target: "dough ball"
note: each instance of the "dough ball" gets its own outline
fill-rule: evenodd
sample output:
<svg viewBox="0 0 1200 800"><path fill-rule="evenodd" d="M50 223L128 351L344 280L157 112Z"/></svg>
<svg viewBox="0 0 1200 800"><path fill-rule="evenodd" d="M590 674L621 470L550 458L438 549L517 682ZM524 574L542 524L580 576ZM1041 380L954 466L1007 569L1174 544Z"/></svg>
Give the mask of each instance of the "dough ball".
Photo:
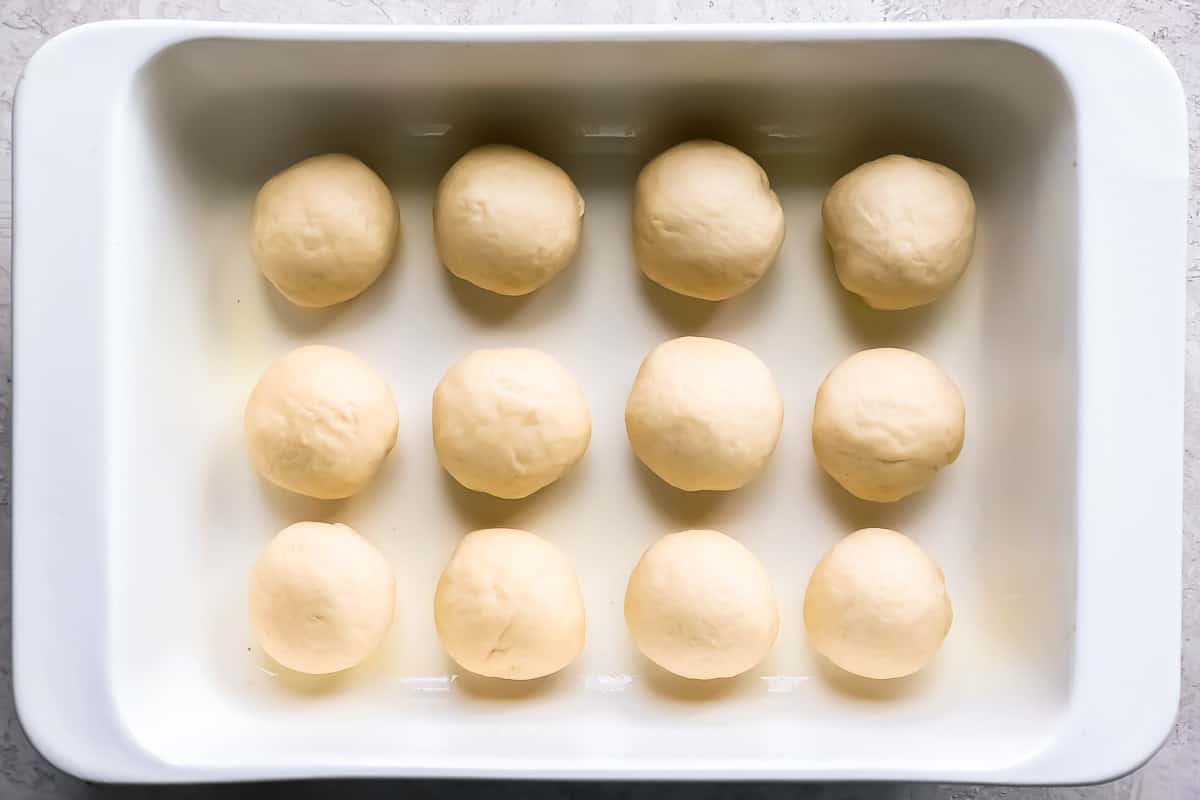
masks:
<svg viewBox="0 0 1200 800"><path fill-rule="evenodd" d="M508 499L524 498L558 479L564 472L582 458L591 440L591 422L587 405L579 385L557 361L541 351L523 348L479 349L451 366L434 391L432 421L434 445L441 465L464 487Z"/></svg>
<svg viewBox="0 0 1200 800"><path fill-rule="evenodd" d="M367 289L382 273L395 256L401 220L390 190L374 171L358 160L345 154L327 154L306 159L269 179L256 196L250 249L262 274L292 303L306 307L324 307L347 301Z"/></svg>
<svg viewBox="0 0 1200 800"><path fill-rule="evenodd" d="M356 493L370 481L396 443L398 427L396 404L390 389L365 361L350 352L332 347L316 345L298 348L283 356L267 369L251 393L244 413L244 429L250 457L259 475L278 486L300 494L323 499L345 498Z"/></svg>
<svg viewBox="0 0 1200 800"><path fill-rule="evenodd" d="M451 167L438 186L434 214L435 246L444 265L454 275L484 289L503 295L525 295L545 285L573 260L579 245L585 203L568 175L555 164L523 149L504 145L489 145L470 150Z"/></svg>
<svg viewBox="0 0 1200 800"><path fill-rule="evenodd" d="M776 194L772 191L766 173L753 158L732 146L709 140L693 140L672 147L646 165L637 178L633 209L634 252L639 266L648 278L672 291L702 300L719 301L739 295L757 283L772 265L784 238L784 216Z"/></svg>
<svg viewBox="0 0 1200 800"><path fill-rule="evenodd" d="M810 640L817 651L842 669L867 678L884 679L901 677L919 671L936 655L951 625L953 615L941 569L914 541L896 531L882 529L863 529L850 534L825 554L811 576L804 599L804 619Z"/></svg>
<svg viewBox="0 0 1200 800"><path fill-rule="evenodd" d="M814 408L812 438L815 455L822 468L849 492L862 499L879 502L894 502L928 486L940 468L956 461L964 441L965 409L958 388L932 361L909 350L882 348L858 352L833 369L818 389Z"/></svg>
<svg viewBox="0 0 1200 800"><path fill-rule="evenodd" d="M570 562L556 546L529 532L510 529L489 529L470 532L459 545L438 581L434 603L436 629L446 653L464 669L483 676L520 680L537 678L562 670L581 652L585 641L585 612L579 584Z"/></svg>
<svg viewBox="0 0 1200 800"><path fill-rule="evenodd" d="M395 604L395 578L383 554L348 525L302 522L289 526L274 537L256 561L250 576L248 611L254 637L267 654L286 668L308 674L326 674L350 668L364 660L384 639L392 624Z"/></svg>
<svg viewBox="0 0 1200 800"><path fill-rule="evenodd" d="M690 530L664 536L645 552L630 576L625 597L625 620L638 649L649 659L670 672L686 678L705 679L732 677L751 669L765 657L776 640L779 627L778 605L767 575L758 559L738 541L713 530Z"/></svg>
<svg viewBox="0 0 1200 800"><path fill-rule="evenodd" d="M672 486L688 491L737 489L760 473L777 445L783 423L783 403L769 368L749 350L723 340L684 336L658 345L641 364L626 406L625 419L628 436L635 454L649 469Z"/></svg>
<svg viewBox="0 0 1200 800"><path fill-rule="evenodd" d="M824 233L832 251L837 275L843 286L875 309L896 310L927 304L939 298L957 282L971 258L975 233L975 204L969 185L958 173L940 164L900 155L890 155L860 166L836 182L825 199L822 210Z"/></svg>

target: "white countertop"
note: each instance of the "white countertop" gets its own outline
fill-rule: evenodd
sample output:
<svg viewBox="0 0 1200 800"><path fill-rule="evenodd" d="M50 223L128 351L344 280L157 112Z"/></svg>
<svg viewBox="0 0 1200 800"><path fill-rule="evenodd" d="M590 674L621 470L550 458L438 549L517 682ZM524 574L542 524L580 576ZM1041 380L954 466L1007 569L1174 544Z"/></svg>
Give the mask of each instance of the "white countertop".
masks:
<svg viewBox="0 0 1200 800"><path fill-rule="evenodd" d="M1200 132L1200 0L899 0L493 0L140 0L5 0L0 8L0 365L4 376L0 394L0 531L6 539L11 529L9 479L11 368L10 302L11 232L11 112L15 86L26 59L52 35L92 20L128 18L176 18L284 22L406 24L590 23L886 21L1021 17L1086 17L1120 22L1147 35L1167 54L1185 85L1189 110L1192 196L1189 209L1188 356L1184 531L1184 656L1181 704L1177 726L1162 751L1142 771L1100 788L1014 789L961 786L745 786L736 788L700 785L665 787L612 784L568 787L556 784L418 783L399 788L384 783L302 784L288 791L299 797L338 795L391 797L401 792L452 799L477 794L493 797L545 797L577 794L596 799L611 797L724 797L733 794L764 800L787 797L834 799L965 800L972 798L1063 800L1070 798L1181 800L1200 797L1200 645L1200 494L1193 452L1198 445L1200 333ZM0 797L10 800L33 798L158 797L156 789L110 789L87 785L54 769L31 748L16 719L11 690L11 639L8 546L0 547L0 671L6 684L0 696ZM239 797L259 794L246 786L215 789L184 788L168 792L169 797Z"/></svg>

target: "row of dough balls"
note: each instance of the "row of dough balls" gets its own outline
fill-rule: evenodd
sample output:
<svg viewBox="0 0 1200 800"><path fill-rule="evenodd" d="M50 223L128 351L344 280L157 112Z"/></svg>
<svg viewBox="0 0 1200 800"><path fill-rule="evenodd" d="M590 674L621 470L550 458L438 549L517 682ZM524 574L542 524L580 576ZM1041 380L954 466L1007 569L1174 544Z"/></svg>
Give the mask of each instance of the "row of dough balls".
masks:
<svg viewBox="0 0 1200 800"><path fill-rule="evenodd" d="M731 146L708 139L679 143L650 161L636 179L632 216L635 259L646 276L671 291L715 302L739 295L757 283L772 265L784 238L784 213L763 169L752 157ZM929 303L944 294L959 278L970 260L975 236L975 203L967 181L946 166L901 155L889 155L858 167L835 183L822 204L823 227L841 284L877 309L902 309ZM572 261L579 247L585 203L570 177L558 165L525 150L507 145L489 145L470 150L451 167L438 186L433 214L435 244L442 263L453 275L500 295L524 295L543 287ZM389 189L374 171L350 155L328 154L306 159L266 181L255 200L250 250L261 272L289 301L304 307L324 307L349 300L368 288L395 257L401 217Z"/></svg>
<svg viewBox="0 0 1200 800"><path fill-rule="evenodd" d="M576 572L559 548L532 533L508 528L470 532L460 543L439 578L434 597L434 622L443 649L463 669L488 677L523 680L550 675L567 666L583 650L586 626L584 605ZM688 679L735 677L761 663L774 644L779 630L779 605L760 561L739 542L715 530L690 530L664 536L646 550L629 577L624 604L625 623L638 649L661 668ZM266 653L288 669L316 675L336 672L359 664L383 641L394 619L395 577L383 554L347 525L302 521L283 530L270 542L251 570L248 606L252 632ZM897 678L917 672L935 656L952 623L952 612L941 569L910 538L889 529L864 529L850 534L824 554L809 580L803 603L804 623L814 649L846 671L873 679Z"/></svg>
<svg viewBox="0 0 1200 800"><path fill-rule="evenodd" d="M629 395L624 416L628 437L636 456L663 481L687 491L738 489L759 474L776 448L783 422L783 402L769 367L749 350L724 340L684 336L660 344L643 360ZM451 366L432 393L432 436L439 463L464 487L503 498L521 499L552 483L583 457L591 438L591 415L577 381L554 358L536 349L478 349ZM366 486L396 444L399 424L395 400L388 386L363 359L342 349L317 345L295 349L269 367L251 393L245 409L244 428L250 459L261 476L284 489L322 499L346 498ZM957 387L932 361L908 350L884 348L858 352L833 369L817 391L812 420L812 442L817 461L832 478L857 497L878 502L895 501L927 486L941 468L956 460L964 440L965 408Z"/></svg>

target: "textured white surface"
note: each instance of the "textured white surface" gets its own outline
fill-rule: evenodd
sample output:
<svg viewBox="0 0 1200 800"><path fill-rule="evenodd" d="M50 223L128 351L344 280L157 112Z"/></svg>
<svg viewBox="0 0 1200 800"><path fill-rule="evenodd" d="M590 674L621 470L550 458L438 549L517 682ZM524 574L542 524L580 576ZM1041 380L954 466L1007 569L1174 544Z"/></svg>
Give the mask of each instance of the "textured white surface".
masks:
<svg viewBox="0 0 1200 800"><path fill-rule="evenodd" d="M161 2L54 0L5 2L0 10L0 180L0 265L5 283L9 278L11 107L15 84L24 62L48 37L81 23L100 19L146 17L345 23L493 23L811 21L908 20L1008 17L1093 17L1127 24L1153 39L1171 59L1187 89L1191 127L1192 185L1189 238L1193 250L1188 272L1188 410L1185 506L1184 674L1179 722L1163 751L1143 771L1104 787L1072 789L1016 789L961 787L743 787L732 793L753 797L964 799L971 798L1148 798L1170 800L1200 797L1200 745L1196 741L1198 687L1196 638L1200 611L1197 525L1200 515L1192 454L1197 406L1196 359L1200 354L1200 295L1200 262L1194 253L1200 238L1200 173L1197 169L1200 113L1200 8L1193 0L954 0L944 3L921 1L818 0L804 4L774 0L711 0L707 2L611 0L518 0L474 3L455 0L329 0L254 0L237 4L231 0L169 0ZM0 796L11 798L100 796L95 789L58 773L34 753L17 726L8 690L0 701L4 727L0 732ZM422 785L422 795L453 796L480 793L518 796L567 793L551 786ZM570 792L597 797L654 795L725 796L719 787L660 788L624 786L597 786ZM4 412L0 443L0 470L7 474L8 424L11 343L7 334L0 338L0 359L6 378L0 398ZM8 600L0 600L0 670L8 678L10 656ZM0 526L9 529L7 477L4 473L0 489ZM355 783L349 793L392 795L397 789ZM0 331L9 328L8 287L1 286ZM297 794L320 796L331 789L310 784ZM0 562L0 573L7 581L8 565ZM0 559L8 559L8 547L3 547Z"/></svg>

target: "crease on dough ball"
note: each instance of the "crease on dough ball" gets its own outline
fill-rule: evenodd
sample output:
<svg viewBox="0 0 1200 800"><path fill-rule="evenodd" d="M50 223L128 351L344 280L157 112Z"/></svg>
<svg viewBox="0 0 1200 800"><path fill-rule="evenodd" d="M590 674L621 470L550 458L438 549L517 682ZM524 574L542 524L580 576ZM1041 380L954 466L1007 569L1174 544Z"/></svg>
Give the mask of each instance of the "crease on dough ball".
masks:
<svg viewBox="0 0 1200 800"><path fill-rule="evenodd" d="M929 359L905 349L880 348L858 352L833 369L818 389L813 414L812 443L819 465L848 492L862 499L879 502L894 502L926 487L941 468L955 462L962 448L965 430L965 406L956 384Z"/></svg>
<svg viewBox="0 0 1200 800"><path fill-rule="evenodd" d="M804 598L804 621L813 648L842 669L867 678L886 679L902 677L919 671L934 658L950 628L954 617L942 570L914 541L895 531L884 529L862 529L849 535L824 554L811 576Z"/></svg>
<svg viewBox="0 0 1200 800"><path fill-rule="evenodd" d="M577 382L556 360L541 351L525 348L477 349L451 367L436 387L433 397L432 427L435 448L440 463L459 483L469 489L508 499L524 498L558 479L584 456L591 439L591 421L587 403Z"/></svg>
<svg viewBox="0 0 1200 800"><path fill-rule="evenodd" d="M625 622L636 645L646 657L668 671L685 678L708 679L733 677L754 667L764 659L777 638L779 627L779 608L768 577L759 560L743 545L722 533L710 530L690 530L666 535L645 551L629 578L624 604Z"/></svg>
<svg viewBox="0 0 1200 800"><path fill-rule="evenodd" d="M434 598L435 622L440 641L449 656L465 670L489 677L524 680L542 677L563 669L583 650L586 634L585 610L578 580L569 561L559 548L532 533L511 529L489 529L470 532L459 545L439 579Z"/></svg>
<svg viewBox="0 0 1200 800"><path fill-rule="evenodd" d="M328 674L353 667L369 656L384 640L393 622L395 603L395 576L383 555L368 541L347 525L301 521L284 529L271 540L254 564L249 581L248 614L255 639L269 656L288 669L309 674Z"/></svg>
<svg viewBox="0 0 1200 800"><path fill-rule="evenodd" d="M822 205L823 232L830 246L838 278L847 290L860 296L871 307L882 310L900 310L930 303L945 294L960 278L972 257L975 235L975 202L969 185L957 172L938 163L893 154L862 165L836 181Z"/></svg>
<svg viewBox="0 0 1200 800"><path fill-rule="evenodd" d="M511 296L526 295L544 286L573 260L579 248L585 203L568 174L551 161L519 148L506 145L487 145L470 150L453 165L438 185L434 211L434 232L436 248L443 265L453 275L494 293Z"/></svg>
<svg viewBox="0 0 1200 800"><path fill-rule="evenodd" d="M373 478L396 443L398 431L396 403L389 387L362 358L339 348L317 345L298 348L281 357L265 371L248 399L244 415L244 430L250 459L259 475L283 489L321 499L340 499L357 493Z"/></svg>
<svg viewBox="0 0 1200 800"><path fill-rule="evenodd" d="M763 470L777 446L783 422L783 402L769 368L749 350L724 340L683 336L660 344L643 360L628 399L625 414L627 434L635 454L656 476L684 491L733 490L745 485Z"/></svg>
<svg viewBox="0 0 1200 800"><path fill-rule="evenodd" d="M251 236L251 252L261 272L290 302L303 307L324 307L347 301L366 290L382 273L395 257L400 231L400 215L389 189L376 173L360 161L346 154L325 154L303 160L266 181L256 197Z"/></svg>
<svg viewBox="0 0 1200 800"><path fill-rule="evenodd" d="M785 229L782 209L764 170L752 157L731 146L711 140L694 140L675 145L648 163L637 177L632 217L635 258L647 278L670 290L694 298L715 301L731 298L752 288L772 266L783 240Z"/></svg>

